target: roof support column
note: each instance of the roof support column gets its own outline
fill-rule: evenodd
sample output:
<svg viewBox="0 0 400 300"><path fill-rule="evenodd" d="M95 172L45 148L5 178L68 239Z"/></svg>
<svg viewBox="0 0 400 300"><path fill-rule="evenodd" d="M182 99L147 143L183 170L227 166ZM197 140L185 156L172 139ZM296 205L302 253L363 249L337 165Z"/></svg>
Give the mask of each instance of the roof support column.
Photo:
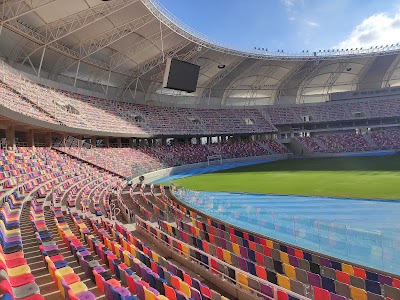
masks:
<svg viewBox="0 0 400 300"><path fill-rule="evenodd" d="M42 54L39 67L38 71L37 76L40 77L41 70L43 62L46 49L46 46L44 46L42 53Z"/></svg>
<svg viewBox="0 0 400 300"><path fill-rule="evenodd" d="M76 72L74 80L74 87L76 87L77 77L78 77L81 61L80 59L78 62L78 63Z"/></svg>
<svg viewBox="0 0 400 300"><path fill-rule="evenodd" d="M8 126L5 131L6 131L6 138L9 147L15 148L16 143L15 142L15 126L11 125L13 126Z"/></svg>
<svg viewBox="0 0 400 300"><path fill-rule="evenodd" d="M27 143L28 147L33 147L34 145L34 133L33 129L29 129L27 133L26 134Z"/></svg>

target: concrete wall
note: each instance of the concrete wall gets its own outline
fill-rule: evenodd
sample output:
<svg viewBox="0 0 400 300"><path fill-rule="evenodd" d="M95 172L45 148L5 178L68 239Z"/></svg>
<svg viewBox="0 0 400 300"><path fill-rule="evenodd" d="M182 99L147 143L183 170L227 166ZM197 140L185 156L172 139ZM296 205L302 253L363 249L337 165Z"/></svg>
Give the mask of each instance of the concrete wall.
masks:
<svg viewBox="0 0 400 300"><path fill-rule="evenodd" d="M193 164L174 167L159 170L145 174L140 174L145 176L144 183L150 183L157 180L170 175L191 170L202 168L208 166L207 162L199 163ZM291 157L291 154L281 154L277 155L268 155L264 156L250 157L231 159L224 159L222 164L228 164L240 162L251 161L264 161L266 162L271 161L282 160ZM139 176L132 179L135 182L139 182Z"/></svg>

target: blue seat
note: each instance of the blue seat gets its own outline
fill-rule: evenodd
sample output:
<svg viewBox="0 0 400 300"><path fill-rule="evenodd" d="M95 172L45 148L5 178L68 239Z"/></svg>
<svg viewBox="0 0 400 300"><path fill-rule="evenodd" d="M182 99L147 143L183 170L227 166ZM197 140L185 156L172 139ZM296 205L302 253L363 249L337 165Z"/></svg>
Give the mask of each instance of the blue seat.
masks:
<svg viewBox="0 0 400 300"><path fill-rule="evenodd" d="M379 295L381 295L381 291L380 284L381 283L367 279L365 281L366 286L366 290L372 293Z"/></svg>
<svg viewBox="0 0 400 300"><path fill-rule="evenodd" d="M256 255L254 250L250 249L248 249L248 256L251 261L256 262Z"/></svg>
<svg viewBox="0 0 400 300"><path fill-rule="evenodd" d="M322 288L326 289L327 290L332 293L336 293L335 286L335 280L321 275Z"/></svg>
<svg viewBox="0 0 400 300"><path fill-rule="evenodd" d="M342 264L339 262L332 260L331 261L331 265L333 269L337 270L342 271Z"/></svg>
<svg viewBox="0 0 400 300"><path fill-rule="evenodd" d="M379 282L379 277L377 273L366 270L366 279L374 281Z"/></svg>

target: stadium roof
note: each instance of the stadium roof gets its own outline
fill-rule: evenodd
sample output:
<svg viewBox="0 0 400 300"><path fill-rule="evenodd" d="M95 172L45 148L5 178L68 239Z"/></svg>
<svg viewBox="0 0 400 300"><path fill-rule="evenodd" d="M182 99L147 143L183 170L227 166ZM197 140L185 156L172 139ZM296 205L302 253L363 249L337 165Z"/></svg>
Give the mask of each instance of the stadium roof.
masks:
<svg viewBox="0 0 400 300"><path fill-rule="evenodd" d="M200 106L215 105L245 105L314 102L328 100L328 93L354 90L373 89L400 85L399 51L397 44L383 48L361 49L350 49L342 51L293 54L264 52L235 49L212 40L189 28L177 20L155 0L113 0L109 1L93 0L0 0L0 55L8 63L16 68L48 79L107 94L111 98L124 98L129 101L152 103L169 102ZM171 56L194 63L201 66L197 92L191 94L184 94L160 89L166 59Z"/></svg>

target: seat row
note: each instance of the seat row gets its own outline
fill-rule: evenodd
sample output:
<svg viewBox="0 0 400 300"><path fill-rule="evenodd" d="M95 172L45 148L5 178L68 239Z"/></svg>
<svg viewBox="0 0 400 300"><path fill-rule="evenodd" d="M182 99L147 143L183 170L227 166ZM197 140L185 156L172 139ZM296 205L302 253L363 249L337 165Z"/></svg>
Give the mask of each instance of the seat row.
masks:
<svg viewBox="0 0 400 300"><path fill-rule="evenodd" d="M224 248L227 261L236 263L244 269L250 269L246 264L258 264L287 277L291 280L298 280L307 285L323 288L332 293L339 293L350 298L352 293L358 299L382 299L383 295L395 299L400 298L399 279L340 262L334 259L330 259L268 240L236 229L209 219L206 224L192 218L193 226L177 221L181 228L187 229L181 236L183 240L189 240L185 234L190 233L195 239L191 243L201 249L208 249L223 258L224 253L218 252L208 245L210 242L217 247ZM163 229L167 232L174 234L172 226L165 223ZM193 214L188 209L182 208L186 214ZM251 272L255 272L254 268L250 267ZM231 241L232 243L227 246L227 241ZM271 278L274 283L278 281ZM181 208L178 203L177 207ZM227 251L228 246L230 251Z"/></svg>
<svg viewBox="0 0 400 300"><path fill-rule="evenodd" d="M35 281L34 277L28 264L24 257L20 227L20 215L24 200L24 197L18 195L14 192L5 202L0 211L0 290L8 295L13 299L40 300L44 298L40 295L40 290Z"/></svg>
<svg viewBox="0 0 400 300"><path fill-rule="evenodd" d="M88 300L92 299L96 299L95 295L89 291L87 286L81 281L81 279L68 264L58 247L47 227L44 214L44 202L41 202L34 198L31 202L30 215L36 238L44 262L55 284L58 288L62 296L67 299L84 299ZM62 218L55 210L54 218L57 219L59 232L64 240L69 240L68 249L79 248L79 243L75 240L73 240L73 236L66 225L62 223ZM75 251L76 258L81 258L79 252Z"/></svg>
<svg viewBox="0 0 400 300"><path fill-rule="evenodd" d="M106 245L132 269L146 282L161 295L165 295L170 300L191 298L195 300L208 299L227 299L218 293L187 274L185 272L163 258L149 248L137 238L124 228L120 226L116 228L105 222L99 223L94 220L90 220L95 232L100 236ZM154 298L145 297L146 300Z"/></svg>
<svg viewBox="0 0 400 300"><path fill-rule="evenodd" d="M298 294L285 288L281 288L275 284L261 279L256 276L249 274L226 263L224 261L205 252L170 236L170 235L155 227L150 223L138 217L136 217L136 226L148 234L160 240L167 245L180 253L186 257L194 260L207 269L210 273L218 274L230 280L240 286L243 290L252 292L263 298L268 299L292 300L295 299L308 299ZM256 285L249 284L251 283L256 283ZM278 298L275 297L276 294Z"/></svg>

